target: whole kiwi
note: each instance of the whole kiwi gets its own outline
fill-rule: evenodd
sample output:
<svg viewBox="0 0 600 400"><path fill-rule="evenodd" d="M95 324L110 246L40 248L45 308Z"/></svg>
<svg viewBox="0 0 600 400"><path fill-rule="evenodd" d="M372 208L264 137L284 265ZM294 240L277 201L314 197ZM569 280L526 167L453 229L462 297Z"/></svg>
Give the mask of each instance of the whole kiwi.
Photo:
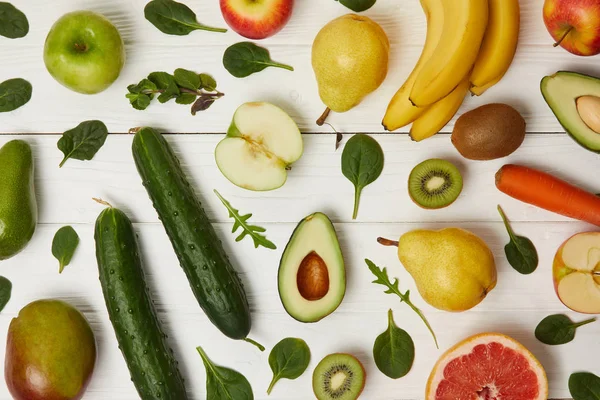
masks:
<svg viewBox="0 0 600 400"><path fill-rule="evenodd" d="M463 157L473 160L490 160L508 156L521 146L525 136L526 128L525 121L518 111L509 105L498 103L494 103L479 107L464 114L457 120L451 138L452 143Z"/></svg>

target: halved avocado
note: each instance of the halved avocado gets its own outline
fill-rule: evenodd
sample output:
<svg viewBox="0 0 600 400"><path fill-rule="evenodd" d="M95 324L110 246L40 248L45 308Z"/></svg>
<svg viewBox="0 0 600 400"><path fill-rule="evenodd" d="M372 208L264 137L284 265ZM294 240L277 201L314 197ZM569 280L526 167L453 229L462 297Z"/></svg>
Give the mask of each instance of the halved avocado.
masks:
<svg viewBox="0 0 600 400"><path fill-rule="evenodd" d="M587 149L594 152L600 152L600 134L589 128L580 116L577 107L577 99L583 96L589 96L600 97L600 79L598 78L574 72L564 71L559 71L553 75L544 77L541 82L541 91L544 98L560 123L569 135L582 146Z"/></svg>
<svg viewBox="0 0 600 400"><path fill-rule="evenodd" d="M299 223L291 237L282 255L278 275L278 285L280 297L284 307L290 316L301 322L317 322L337 309L344 297L346 288L346 277L344 261L334 226L325 214L317 212L308 216Z"/></svg>

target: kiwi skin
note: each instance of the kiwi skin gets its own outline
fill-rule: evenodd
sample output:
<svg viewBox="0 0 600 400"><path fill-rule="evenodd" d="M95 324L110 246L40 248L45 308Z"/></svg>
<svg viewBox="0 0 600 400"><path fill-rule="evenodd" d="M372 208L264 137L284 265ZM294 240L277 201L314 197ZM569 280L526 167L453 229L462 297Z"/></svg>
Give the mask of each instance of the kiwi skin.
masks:
<svg viewBox="0 0 600 400"><path fill-rule="evenodd" d="M362 370L363 377L362 381L362 385L359 390L355 395L354 399L358 399L362 393L366 384L367 375L364 367L362 363L354 356L350 354L346 353L334 353L328 355L321 360L315 369L313 373L313 377L312 381L313 387L313 391L318 400L320 399L317 393L317 384L320 383L320 379L316 379L315 375L318 369L321 364L328 361L328 359L335 357L342 357L352 359Z"/></svg>
<svg viewBox="0 0 600 400"><path fill-rule="evenodd" d="M456 166L448 161L439 159L429 159L422 162L415 166L409 175L408 180L408 190L409 196L414 203L421 208L427 210L442 209L447 207L454 203L459 197L463 187L462 176L460 172ZM412 192L411 189L411 179L415 170L421 167L426 164L434 163L437 162L448 165L448 167L454 168L460 179L458 183L460 186L458 193L454 199L446 204L434 207L425 205L418 201L418 200Z"/></svg>

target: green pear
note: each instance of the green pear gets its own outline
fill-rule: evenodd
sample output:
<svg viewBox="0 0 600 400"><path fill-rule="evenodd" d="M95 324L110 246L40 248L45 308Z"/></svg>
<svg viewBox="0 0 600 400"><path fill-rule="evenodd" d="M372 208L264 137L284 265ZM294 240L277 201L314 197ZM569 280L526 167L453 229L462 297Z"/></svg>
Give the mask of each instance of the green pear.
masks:
<svg viewBox="0 0 600 400"><path fill-rule="evenodd" d="M438 231L424 230L414 230L403 235L397 243L384 239L377 240L383 245L398 245L398 256L401 262L414 279L419 292L425 301L434 307L442 310L456 312L465 311L479 304L496 285L497 275L493 254L484 241L472 233L459 228L449 228Z"/></svg>
<svg viewBox="0 0 600 400"><path fill-rule="evenodd" d="M312 51L312 64L319 88L319 92L321 99L328 107L316 124L322 125L330 112L346 112L360 103L364 97L378 88L387 76L389 56L389 41L383 29L375 22L367 17L352 14L348 14L332 21L323 27L314 40Z"/></svg>

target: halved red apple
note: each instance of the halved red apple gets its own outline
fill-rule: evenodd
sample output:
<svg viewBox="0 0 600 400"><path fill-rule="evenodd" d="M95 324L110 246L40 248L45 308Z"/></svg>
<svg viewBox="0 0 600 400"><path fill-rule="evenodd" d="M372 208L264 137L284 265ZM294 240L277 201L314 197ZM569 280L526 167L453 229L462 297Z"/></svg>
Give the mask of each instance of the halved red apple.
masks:
<svg viewBox="0 0 600 400"><path fill-rule="evenodd" d="M553 275L555 290L563 304L573 310L581 313L600 314L600 232L586 232L574 235L560 246L556 254L553 265Z"/></svg>

